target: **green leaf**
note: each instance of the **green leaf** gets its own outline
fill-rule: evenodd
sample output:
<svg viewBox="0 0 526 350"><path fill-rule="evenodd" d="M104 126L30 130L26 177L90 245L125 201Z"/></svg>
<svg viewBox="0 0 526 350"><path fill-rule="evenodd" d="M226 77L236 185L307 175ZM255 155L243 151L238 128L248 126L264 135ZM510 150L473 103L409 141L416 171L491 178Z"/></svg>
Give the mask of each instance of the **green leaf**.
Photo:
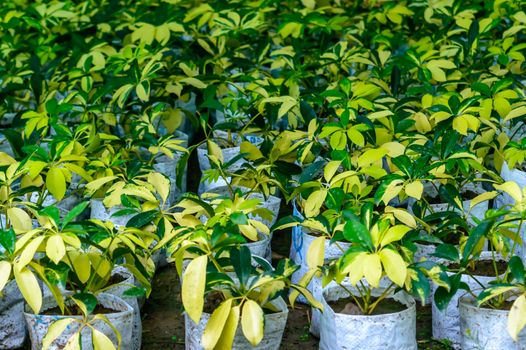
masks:
<svg viewBox="0 0 526 350"><path fill-rule="evenodd" d="M251 253L248 247L242 245L239 249L235 248L230 250L230 260L234 268L234 270L240 282L241 286L246 286L252 270L251 259Z"/></svg>
<svg viewBox="0 0 526 350"><path fill-rule="evenodd" d="M130 297L145 297L146 295L146 291L144 288L138 287L132 287L123 292L123 296Z"/></svg>
<svg viewBox="0 0 526 350"><path fill-rule="evenodd" d="M152 222L152 221L157 215L157 210L151 210L149 211L143 212L136 215L129 219L125 227L129 227L140 228Z"/></svg>
<svg viewBox="0 0 526 350"><path fill-rule="evenodd" d="M471 257L471 253L480 240L489 232L493 225L493 222L487 221L483 221L478 225L471 231L464 247L462 260L465 264Z"/></svg>
<svg viewBox="0 0 526 350"><path fill-rule="evenodd" d="M436 249L433 255L433 256L451 261L457 261L460 259L459 252L456 246L455 246L451 244L447 244L443 243L445 244L440 244Z"/></svg>
<svg viewBox="0 0 526 350"><path fill-rule="evenodd" d="M521 284L525 284L525 270L524 265L521 258L517 256L513 256L510 260L508 266L510 270L511 273L515 279L515 280Z"/></svg>
<svg viewBox="0 0 526 350"><path fill-rule="evenodd" d="M349 241L360 245L369 249L373 249L373 244L371 236L369 230L360 222L354 218L348 221L347 221L344 227L343 233L345 238Z"/></svg>
<svg viewBox="0 0 526 350"><path fill-rule="evenodd" d="M248 219L247 215L242 212L235 212L230 215L230 216L232 223L236 224L237 225L247 225L248 223Z"/></svg>
<svg viewBox="0 0 526 350"><path fill-rule="evenodd" d="M62 227L66 226L79 215L83 212L89 204L90 203L86 201L79 204L74 207L64 218L62 223Z"/></svg>
<svg viewBox="0 0 526 350"><path fill-rule="evenodd" d="M84 311L88 314L92 314L96 307L98 303L97 299L93 294L89 293L77 293L72 296L72 297L76 302L80 302L85 307Z"/></svg>
<svg viewBox="0 0 526 350"><path fill-rule="evenodd" d="M11 254L13 253L15 249L16 235L12 227L8 230L4 230L0 231L0 244L5 250Z"/></svg>
<svg viewBox="0 0 526 350"><path fill-rule="evenodd" d="M44 210L39 211L39 214L44 215L48 217L54 221L57 227L60 221L60 211L54 206L49 206L43 209Z"/></svg>

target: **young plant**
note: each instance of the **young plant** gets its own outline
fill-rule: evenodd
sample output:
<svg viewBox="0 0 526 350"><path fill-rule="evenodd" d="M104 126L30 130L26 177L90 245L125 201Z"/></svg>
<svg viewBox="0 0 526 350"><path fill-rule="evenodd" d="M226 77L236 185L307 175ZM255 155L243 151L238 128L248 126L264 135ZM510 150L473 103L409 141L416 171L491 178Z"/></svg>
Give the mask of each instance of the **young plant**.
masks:
<svg viewBox="0 0 526 350"><path fill-rule="evenodd" d="M347 221L342 230L343 235L352 245L339 259L332 261L328 267L322 269L325 273L323 279L324 286L333 280L340 284L346 276L357 291L357 295L349 290L349 296L365 316L373 313L377 306L397 288L401 288L408 291L422 289L419 285L419 274L411 267L413 259L411 251L404 246L403 239L412 228L402 224L397 224L394 220L379 216L374 213L371 205L365 205L362 209L360 217L350 213L346 214ZM323 263L323 256L314 248L309 251L310 263L311 267ZM372 289L383 287L381 295L376 298L372 298Z"/></svg>

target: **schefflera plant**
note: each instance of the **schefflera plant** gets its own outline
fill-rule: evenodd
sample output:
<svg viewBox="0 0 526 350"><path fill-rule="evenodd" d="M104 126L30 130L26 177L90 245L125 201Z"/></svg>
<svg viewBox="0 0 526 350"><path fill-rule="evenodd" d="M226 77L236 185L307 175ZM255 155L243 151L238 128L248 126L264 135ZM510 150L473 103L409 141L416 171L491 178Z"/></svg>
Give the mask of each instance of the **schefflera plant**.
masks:
<svg viewBox="0 0 526 350"><path fill-rule="evenodd" d="M68 343L71 349L80 349L80 334L83 328L88 327L92 329L93 343L106 349L115 349L113 344L106 335L94 328L94 322L103 321L110 326L116 334L120 346L120 335L104 314L93 314L98 303L96 295L112 287L109 283L112 272L118 261L129 270L141 284L141 288L131 287L133 295L149 294L150 290L149 278L152 274L153 265L146 242L152 234L136 228L115 228L112 223L93 220L86 222L75 222L76 217L86 209L88 202L83 202L75 207L62 219L56 207L50 206L37 213L39 227L16 234L13 228L1 231L0 243L5 251L0 262L1 279L0 285L2 289L13 275L22 295L35 314L41 313L43 301L43 292L38 280L44 281L56 302L61 314L67 316L82 316L82 320L68 317L55 322L50 328L43 341L46 349L71 323L79 323L80 327L71 337ZM72 304L80 310L81 315L77 315L71 308Z"/></svg>
<svg viewBox="0 0 526 350"><path fill-rule="evenodd" d="M254 346L260 343L264 334L264 309L268 312L279 312L273 302L285 289L290 288L305 296L315 307L322 307L304 286L290 283L290 277L297 268L289 259L282 259L275 269L263 258L253 255L247 245L242 245L245 241L239 227L249 220L246 214L241 211L219 210L203 223L199 219L201 211L195 212L198 206L206 211L214 211L210 205L195 198L185 198L182 203L188 208L174 215L181 225L175 229L159 243L159 247L169 242L169 248L179 274L182 275L182 300L185 311L194 323L199 324L207 298L211 293L218 293L221 302L211 315L203 334L200 344L206 349L230 349L239 323L246 339ZM257 201L248 200L241 203L253 206L257 205ZM183 271L183 260L189 261Z"/></svg>
<svg viewBox="0 0 526 350"><path fill-rule="evenodd" d="M319 248L313 245L309 251L307 258L312 272L319 268L322 273L322 285L325 286L333 280L345 289L342 283L346 277L356 289L358 295L349 290L349 296L364 315L372 314L380 303L397 289L404 289L409 292L418 295L423 301L427 295L429 288L422 272L417 267L412 265L413 259L413 254L410 248L405 246L404 237L413 229L405 224L398 222L393 215L381 215L374 210L373 204L367 204L362 207L359 215L349 212L344 213L346 221L342 228L343 237L352 244L341 257L324 266L324 257ZM383 288L382 292L378 297L372 298L372 291L377 288Z"/></svg>
<svg viewBox="0 0 526 350"><path fill-rule="evenodd" d="M453 249L442 249L442 252L450 251L448 255L442 255L459 264L461 268L457 273L470 275L468 268L469 264L474 264L477 256L476 246L482 242L489 241L493 268L490 275L491 281L486 284L481 284L476 288L469 289L469 285L459 286L459 278L450 277L447 288L452 289L467 288L467 294L472 298L475 305L482 309L502 310L509 311L507 315L507 330L512 339L516 342L522 337L523 330L526 325L526 273L524 265L524 256L518 255L519 248L523 243L522 231L526 222L526 189L521 189L514 181L508 181L498 185L494 185L495 189L512 197L515 202L502 208L488 211L484 219L472 230L461 254ZM449 300L448 293L437 293L435 300L439 304L445 305ZM497 266L503 256L507 264L505 271L501 271ZM496 324L495 314L486 314L487 320ZM490 323L481 325L480 331L484 330Z"/></svg>

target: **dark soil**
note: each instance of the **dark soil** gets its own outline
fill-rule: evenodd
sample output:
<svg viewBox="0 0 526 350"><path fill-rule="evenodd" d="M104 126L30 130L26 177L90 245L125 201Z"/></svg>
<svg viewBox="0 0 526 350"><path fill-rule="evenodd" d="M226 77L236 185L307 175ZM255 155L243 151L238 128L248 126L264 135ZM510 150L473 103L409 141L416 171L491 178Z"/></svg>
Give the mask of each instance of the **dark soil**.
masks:
<svg viewBox="0 0 526 350"><path fill-rule="evenodd" d="M97 305L94 310L92 314L109 314L118 312L120 311L104 307L100 305ZM65 313L67 315L74 316L78 316L82 315L82 311L78 307L77 305L68 305L68 308ZM62 315L62 313L59 307L58 306L53 308L42 311L41 314L46 315L54 316L55 315Z"/></svg>
<svg viewBox="0 0 526 350"><path fill-rule="evenodd" d="M107 286L112 286L120 283L125 281L125 277L119 274L113 274L108 281Z"/></svg>
<svg viewBox="0 0 526 350"><path fill-rule="evenodd" d="M335 312L350 315L364 315L363 313L353 300L345 298L330 302L328 303ZM371 314L372 315L379 315L383 314L396 313L408 309L405 305L393 299L387 298L381 301L380 301ZM372 298L371 304L375 302L376 298Z"/></svg>
<svg viewBox="0 0 526 350"><path fill-rule="evenodd" d="M469 265L467 271L468 271L475 276L496 276L495 272L495 268L492 260L480 260L474 262L476 263ZM507 269L507 265L504 261L498 260L500 261L496 261L497 270L499 275L504 273ZM459 270L459 264L453 264L449 266L453 270Z"/></svg>

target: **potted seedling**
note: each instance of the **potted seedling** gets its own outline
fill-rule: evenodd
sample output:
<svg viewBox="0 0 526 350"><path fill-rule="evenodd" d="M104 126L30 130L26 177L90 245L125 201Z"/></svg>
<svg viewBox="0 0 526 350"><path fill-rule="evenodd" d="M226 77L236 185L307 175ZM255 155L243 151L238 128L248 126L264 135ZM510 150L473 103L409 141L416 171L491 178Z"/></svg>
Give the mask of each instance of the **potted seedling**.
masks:
<svg viewBox="0 0 526 350"><path fill-rule="evenodd" d="M221 238L222 230L215 230L210 242L216 244L209 250L202 250L205 246L201 240L205 237L198 229L187 236L188 241L173 252L181 259L186 252L193 256L185 268L182 283L182 298L185 309L186 343L189 349L212 349L218 347L232 349L243 349L250 347L265 349L279 349L288 314L287 306L279 294L286 288L292 288L302 294L315 305L320 306L305 288L290 283L289 277L296 268L288 259L281 260L275 270L265 260L252 255L249 248L245 246L239 247L235 240ZM208 278L210 272L215 278ZM258 267L253 266L255 261Z"/></svg>
<svg viewBox="0 0 526 350"><path fill-rule="evenodd" d="M108 349L124 347L130 349L138 348L133 338L134 308L117 296L103 292L114 287L110 282L112 271L118 259L124 258L125 265L141 283L148 287L148 246L141 241L149 235L145 232L133 228L122 232L115 231L111 223L107 224L97 221L90 223L72 222L86 207L88 202L84 202L73 209L65 218L61 219L57 208L49 207L37 214L41 226L25 232L16 237L13 230L4 231L3 235L12 238L3 242L6 251L3 263L4 277L8 278L12 274L27 304L25 316L31 338L33 349L40 349L43 345L55 350L68 344L72 347L96 348L102 344ZM43 293L39 280L44 282L47 292Z"/></svg>
<svg viewBox="0 0 526 350"><path fill-rule="evenodd" d="M481 346L490 347L503 347L513 349L520 349L526 336L524 329L524 276L525 272L522 257L515 255L516 250L522 243L521 235L520 233L525 221L524 194L515 182L506 182L501 185L496 185L495 188L508 194L516 199L516 204L494 211L488 212L484 221L478 227L484 228L471 233L469 240L473 244L481 239L497 236L505 237L500 246L496 244L495 248L508 247L507 251L510 258L503 270L498 270L498 257L493 256L494 274L492 280L486 284L472 288L459 300L461 349L474 349Z"/></svg>
<svg viewBox="0 0 526 350"><path fill-rule="evenodd" d="M322 268L324 272L323 283L325 287L320 295L324 311L320 329L320 349L342 349L346 348L357 349L367 347L378 349L402 348L407 349L416 349L416 311L414 299L403 291L415 291L424 301L425 297L425 279L412 265L412 254L403 244L405 235L412 229L393 220L376 214L371 205L364 205L359 216L349 212L345 213L346 221L342 228L342 234L353 245L338 259L332 261L328 267ZM322 267L323 257L319 249L312 248L309 252L310 265L313 269Z"/></svg>

